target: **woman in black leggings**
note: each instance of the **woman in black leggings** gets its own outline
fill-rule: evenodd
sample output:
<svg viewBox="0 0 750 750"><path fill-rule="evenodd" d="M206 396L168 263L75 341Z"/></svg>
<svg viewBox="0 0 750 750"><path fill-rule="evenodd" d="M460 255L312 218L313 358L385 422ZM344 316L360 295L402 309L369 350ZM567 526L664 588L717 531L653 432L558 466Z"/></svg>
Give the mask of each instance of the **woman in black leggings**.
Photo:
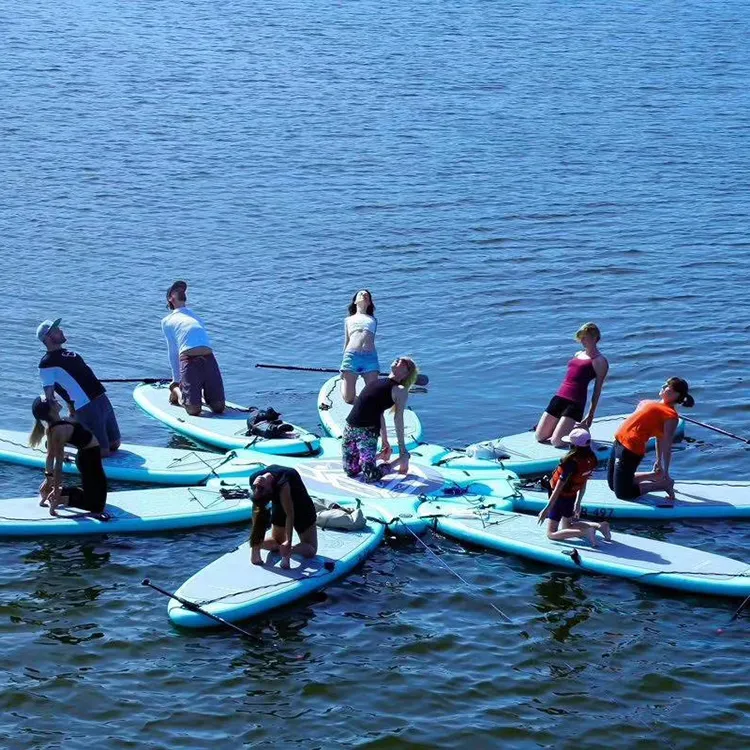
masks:
<svg viewBox="0 0 750 750"><path fill-rule="evenodd" d="M33 403L32 412L36 422L28 443L33 447L37 446L46 435L47 455L45 478L39 490L42 506L49 504L51 516L57 515L56 509L60 506L71 506L87 511L103 520L109 520L109 515L104 511L107 495L107 483L103 468L99 443L90 431L78 423L60 419L60 405L55 401L37 397ZM76 464L81 476L81 486L62 486L62 468L66 444L77 448Z"/></svg>

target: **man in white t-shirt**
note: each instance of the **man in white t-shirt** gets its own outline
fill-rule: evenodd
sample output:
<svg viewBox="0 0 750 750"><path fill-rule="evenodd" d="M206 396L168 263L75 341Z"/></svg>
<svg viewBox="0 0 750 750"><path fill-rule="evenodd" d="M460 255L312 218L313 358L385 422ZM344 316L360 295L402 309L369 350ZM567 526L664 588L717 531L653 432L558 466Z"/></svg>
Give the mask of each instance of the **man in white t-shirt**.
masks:
<svg viewBox="0 0 750 750"><path fill-rule="evenodd" d="M187 413L193 416L200 416L204 400L213 413L222 413L225 408L225 395L222 377L211 346L211 341L202 320L186 306L187 282L175 281L167 292L167 307L172 311L162 319L161 325L167 344L172 376L170 387L170 403L183 405Z"/></svg>

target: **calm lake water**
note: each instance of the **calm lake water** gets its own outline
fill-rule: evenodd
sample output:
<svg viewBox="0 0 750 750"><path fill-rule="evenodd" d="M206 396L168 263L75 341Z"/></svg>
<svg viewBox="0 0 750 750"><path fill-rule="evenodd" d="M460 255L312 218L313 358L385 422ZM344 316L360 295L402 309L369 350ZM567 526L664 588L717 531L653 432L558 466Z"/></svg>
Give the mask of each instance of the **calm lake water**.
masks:
<svg viewBox="0 0 750 750"><path fill-rule="evenodd" d="M30 428L28 405L38 390L36 325L46 317L63 316L69 341L103 377L160 376L169 372L159 326L167 286L178 276L188 279L191 305L207 319L232 400L275 405L291 420L314 427L321 376L253 369L256 362L338 366L345 306L356 289L369 287L378 303L380 356L412 353L431 378L430 394L413 398L430 441L456 446L530 428L561 379L581 321L599 322L611 371L599 413L622 412L674 374L690 380L698 403L693 416L750 436L747 390L750 185L750 26L746 3L542 1L263 3L27 1L5 13L0 77L5 112L0 125L0 238L5 428ZM750 727L747 667L750 611L728 625L738 602L668 593L612 579L574 575L427 535L424 546L400 542L384 546L356 573L318 597L250 624L263 643L252 646L228 632L180 633L169 624L164 599L139 585L145 575L169 589L247 537L243 527L150 536L0 543L0 725L9 747L240 747L534 747L745 748ZM750 477L747 446L692 427L693 442L675 455L674 476L719 480ZM747 559L750 534L742 522L618 524L624 530ZM135 408L127 385L109 389L127 441L169 446L174 438ZM4 497L34 494L40 472L0 464ZM472 585L466 588L437 562L436 554ZM490 602L514 619L505 625Z"/></svg>

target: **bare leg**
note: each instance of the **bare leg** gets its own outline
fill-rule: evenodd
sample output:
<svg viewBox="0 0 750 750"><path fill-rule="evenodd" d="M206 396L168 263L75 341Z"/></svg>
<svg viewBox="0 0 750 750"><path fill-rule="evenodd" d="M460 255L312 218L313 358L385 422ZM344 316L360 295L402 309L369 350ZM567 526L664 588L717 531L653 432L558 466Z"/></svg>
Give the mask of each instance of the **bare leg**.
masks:
<svg viewBox="0 0 750 750"><path fill-rule="evenodd" d="M271 551L277 551L284 540L285 531L284 527L272 525L271 535L265 539L261 545L261 548Z"/></svg>
<svg viewBox="0 0 750 750"><path fill-rule="evenodd" d="M563 416L559 421L551 437L551 442L554 447L560 448L567 447L567 444L562 441L563 437L568 435L577 422L572 418Z"/></svg>
<svg viewBox="0 0 750 750"><path fill-rule="evenodd" d="M607 541L611 541L611 532L610 525L607 521L595 522L577 520L570 522L570 527L584 530L587 528L593 529L595 533L598 530Z"/></svg>
<svg viewBox="0 0 750 750"><path fill-rule="evenodd" d="M674 482L671 478L665 479L661 474L656 474L653 479L647 478L641 478L637 474L635 479L641 495L648 494L652 492L665 491L671 503L675 503Z"/></svg>
<svg viewBox="0 0 750 750"><path fill-rule="evenodd" d="M356 394L356 387L357 373L347 371L345 372L341 372L341 395L345 403L353 404Z"/></svg>
<svg viewBox="0 0 750 750"><path fill-rule="evenodd" d="M372 372L363 373L361 377L364 379L365 386L377 380L379 376L379 373L375 371L370 371Z"/></svg>
<svg viewBox="0 0 750 750"><path fill-rule="evenodd" d="M560 418L551 415L545 411L540 419L535 432L535 437L538 442L545 442L551 437Z"/></svg>
<svg viewBox="0 0 750 750"><path fill-rule="evenodd" d="M292 548L292 554L298 554L307 558L313 558L317 553L318 546L317 533L317 527L314 522L313 524L300 534L299 533L300 542Z"/></svg>
<svg viewBox="0 0 750 750"><path fill-rule="evenodd" d="M595 529L587 527L581 528L571 525L568 519L563 518L562 524L563 528L558 529L558 523L554 521L548 521L547 537L552 540L559 541L563 541L576 538L586 538L593 547L597 546L595 534Z"/></svg>

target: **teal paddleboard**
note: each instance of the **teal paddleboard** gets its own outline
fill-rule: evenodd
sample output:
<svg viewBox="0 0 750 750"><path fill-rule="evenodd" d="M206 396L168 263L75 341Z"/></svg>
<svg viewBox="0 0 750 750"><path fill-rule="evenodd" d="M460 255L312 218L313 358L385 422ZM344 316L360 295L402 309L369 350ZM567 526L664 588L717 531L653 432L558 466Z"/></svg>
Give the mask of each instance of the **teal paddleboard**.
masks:
<svg viewBox="0 0 750 750"><path fill-rule="evenodd" d="M538 524L535 517L494 509L467 509L464 503L445 501L423 503L419 509L421 514L432 516L438 531L456 539L497 551L516 555L554 566L584 572L597 573L629 579L635 582L696 593L740 597L750 596L750 563L695 549L627 534L613 533L611 542L599 537L597 548L585 541L577 539L564 542L548 540L545 528Z"/></svg>
<svg viewBox="0 0 750 750"><path fill-rule="evenodd" d="M215 414L204 406L200 416L189 416L183 407L169 404L169 390L166 384L141 384L134 389L133 395L136 402L146 413L169 427L174 431L192 439L225 450L251 447L255 450L266 453L284 455L311 455L319 449L318 437L303 428L296 427L283 438L269 439L247 434L248 430L247 421L249 411L245 408L227 401L226 410L221 414Z"/></svg>
<svg viewBox="0 0 750 750"><path fill-rule="evenodd" d="M230 460L229 456L204 451L164 448L123 443L118 451L102 461L106 476L114 480L174 485L198 485L214 474L215 470ZM43 469L46 464L46 451L44 447L31 448L28 444L28 434L20 431L0 430L0 460L14 464ZM66 459L63 465L63 472L70 474L78 474L74 461L75 449L66 447Z"/></svg>

